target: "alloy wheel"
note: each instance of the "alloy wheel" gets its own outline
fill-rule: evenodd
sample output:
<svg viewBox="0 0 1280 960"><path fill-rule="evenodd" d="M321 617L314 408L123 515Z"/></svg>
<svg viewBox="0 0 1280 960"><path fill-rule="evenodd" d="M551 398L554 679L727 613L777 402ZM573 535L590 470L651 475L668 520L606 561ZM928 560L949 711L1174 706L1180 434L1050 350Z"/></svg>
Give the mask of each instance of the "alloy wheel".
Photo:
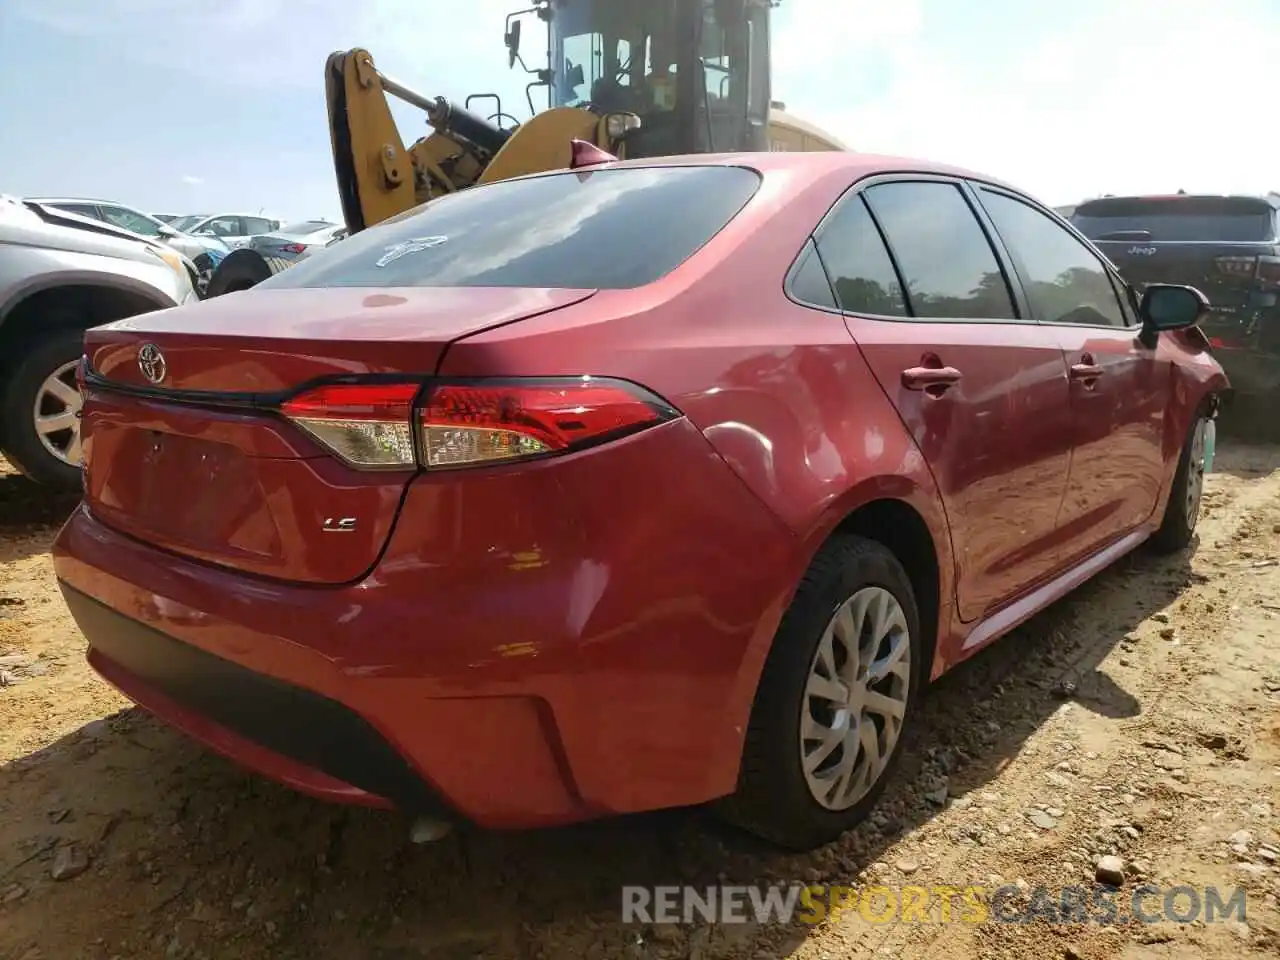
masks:
<svg viewBox="0 0 1280 960"><path fill-rule="evenodd" d="M1191 438L1191 444L1189 453L1185 503L1187 528L1193 529L1197 523L1203 491L1206 462L1206 433L1208 420L1201 418L1197 422Z"/></svg>
<svg viewBox="0 0 1280 960"><path fill-rule="evenodd" d="M33 409L33 420L36 433L45 450L60 461L73 466L79 466L81 459L80 424L81 396L75 380L78 359L59 366L42 382L36 393Z"/></svg>
<svg viewBox="0 0 1280 960"><path fill-rule="evenodd" d="M843 811L853 806L872 789L884 771L899 740L911 692L912 648L907 619L899 601L885 588L872 586L859 589L838 608L824 631L812 661L802 704L800 748L803 773L814 800L831 811Z"/></svg>

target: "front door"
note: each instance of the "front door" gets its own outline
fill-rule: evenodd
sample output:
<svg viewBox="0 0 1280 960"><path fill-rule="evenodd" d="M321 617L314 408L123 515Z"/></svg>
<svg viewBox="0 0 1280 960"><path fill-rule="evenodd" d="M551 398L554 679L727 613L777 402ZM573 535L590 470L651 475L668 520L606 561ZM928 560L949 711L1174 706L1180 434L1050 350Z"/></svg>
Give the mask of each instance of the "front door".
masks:
<svg viewBox="0 0 1280 960"><path fill-rule="evenodd" d="M965 621L976 620L1048 575L1059 560L1054 535L1070 458L1069 393L1063 353L1052 330L1020 318L1003 269L960 186L948 179L880 181L845 199L820 230L816 241L844 309L848 326L885 393L912 434L940 489L952 531L959 612Z"/></svg>
<svg viewBox="0 0 1280 960"><path fill-rule="evenodd" d="M993 188L981 187L976 191L1017 266L1033 315L1051 332L1067 356L1073 449L1068 487L1059 519L1064 561L1070 561L1099 548L1148 520L1156 505L1164 472L1162 445L1165 411L1172 370L1137 339L1140 328L1136 315L1123 302L1107 267L1089 248L1054 219L1020 199Z"/></svg>

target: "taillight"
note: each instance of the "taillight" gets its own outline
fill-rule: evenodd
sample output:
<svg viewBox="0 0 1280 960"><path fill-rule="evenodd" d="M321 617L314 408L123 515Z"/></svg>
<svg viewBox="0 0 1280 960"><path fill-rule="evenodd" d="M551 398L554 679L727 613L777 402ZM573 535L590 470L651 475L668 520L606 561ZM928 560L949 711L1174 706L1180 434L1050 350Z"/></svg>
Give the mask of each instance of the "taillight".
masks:
<svg viewBox="0 0 1280 960"><path fill-rule="evenodd" d="M281 412L349 465L365 469L414 469L416 465L412 420L413 402L422 385L415 383L356 383L318 386L297 395L282 404Z"/></svg>
<svg viewBox="0 0 1280 960"><path fill-rule="evenodd" d="M1257 277L1264 287L1280 285L1280 257L1272 256L1258 256L1257 261Z"/></svg>
<svg viewBox="0 0 1280 960"><path fill-rule="evenodd" d="M626 382L584 377L570 380L503 381L437 385L428 392L419 411L424 465L427 469L506 461L571 451L619 437L675 417L675 411L647 391Z"/></svg>
<svg viewBox="0 0 1280 960"><path fill-rule="evenodd" d="M306 248L305 245L298 243L290 243L292 244L287 244L282 247L283 251L295 254L300 254L304 252Z"/></svg>
<svg viewBox="0 0 1280 960"><path fill-rule="evenodd" d="M1257 268L1257 258L1250 256L1221 256L1214 259L1215 265L1219 272L1235 277L1244 278L1253 277Z"/></svg>
<svg viewBox="0 0 1280 960"><path fill-rule="evenodd" d="M349 465L364 469L410 469L419 465L429 470L500 463L571 452L619 438L678 417L680 413L654 394L630 382L594 377L427 382L425 391L420 383L352 383L327 385L306 390L282 404L281 411Z"/></svg>
<svg viewBox="0 0 1280 960"><path fill-rule="evenodd" d="M1221 256L1214 259L1215 266L1218 271L1229 276L1245 279L1254 279L1264 288L1280 286L1280 257L1265 255L1259 256Z"/></svg>

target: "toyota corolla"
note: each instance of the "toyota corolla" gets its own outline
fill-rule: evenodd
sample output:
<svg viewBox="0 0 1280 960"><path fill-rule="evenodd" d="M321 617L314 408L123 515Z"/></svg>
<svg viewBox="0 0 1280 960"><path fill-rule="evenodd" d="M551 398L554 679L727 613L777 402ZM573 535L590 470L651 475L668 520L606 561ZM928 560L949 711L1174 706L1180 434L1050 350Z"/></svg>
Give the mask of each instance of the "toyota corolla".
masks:
<svg viewBox="0 0 1280 960"><path fill-rule="evenodd" d="M239 763L319 797L517 829L710 801L747 828L790 848L818 845L860 820L886 785L929 682L1144 542L1170 552L1192 546L1223 375L1197 325L1206 301L1192 288L1151 284L1139 299L1086 239L1030 196L986 176L935 164L850 153L776 154L603 163L464 190L325 250L249 291L99 327L87 333L82 374L84 500L56 540L56 573L99 673L143 707Z"/></svg>

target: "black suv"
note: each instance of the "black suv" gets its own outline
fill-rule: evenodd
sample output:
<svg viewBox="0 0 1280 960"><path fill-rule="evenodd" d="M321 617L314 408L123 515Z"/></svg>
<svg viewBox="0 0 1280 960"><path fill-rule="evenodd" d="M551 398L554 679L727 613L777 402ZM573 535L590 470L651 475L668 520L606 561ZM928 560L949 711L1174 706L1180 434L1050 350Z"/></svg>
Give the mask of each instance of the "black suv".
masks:
<svg viewBox="0 0 1280 960"><path fill-rule="evenodd" d="M1068 219L1113 261L1123 276L1139 290L1150 281L1194 285L1209 298L1212 313L1201 325L1231 382L1235 398L1280 400L1280 195L1259 196L1178 194L1165 196L1104 197L1079 204Z"/></svg>

